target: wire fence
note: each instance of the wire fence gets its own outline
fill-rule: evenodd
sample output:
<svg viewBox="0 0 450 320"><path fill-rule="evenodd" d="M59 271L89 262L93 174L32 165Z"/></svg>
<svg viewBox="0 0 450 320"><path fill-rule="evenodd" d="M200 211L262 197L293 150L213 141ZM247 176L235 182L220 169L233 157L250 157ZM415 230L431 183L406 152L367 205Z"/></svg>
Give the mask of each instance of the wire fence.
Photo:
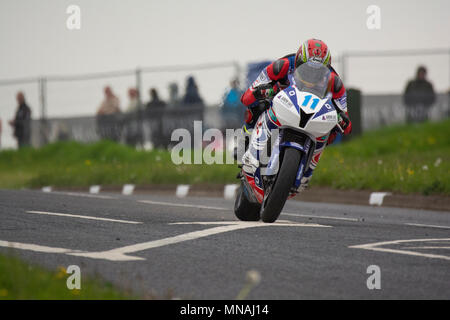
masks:
<svg viewBox="0 0 450 320"><path fill-rule="evenodd" d="M196 78L201 95L205 97L206 105L217 106L231 79L236 78L243 80L245 69L235 61L224 61L224 62L188 65L156 66L106 72L69 75L50 75L35 77L0 80L0 118L4 119L3 124L3 136L10 139L4 146L12 146L12 133L6 124L6 119L12 119L14 112L14 96L17 91L25 91L27 100L31 106L34 119L42 119L93 115L103 97L103 89L105 85L110 85L118 95L122 103L122 108L125 112L128 99L126 93L128 88L137 88L139 94L138 99L141 104L148 100L147 88L157 88L163 100L168 100L168 86L173 83L180 83L192 74ZM378 114L372 110L364 112L363 128L372 128L377 124L385 123L386 114L392 106L399 104L401 94L408 79L414 77L416 66L424 64L428 69L428 74L437 92L446 93L450 88L450 48L430 49L375 51L347 51L338 56L333 57L333 65L343 79L347 88L359 88L364 95L370 95L370 99L362 99L367 102L363 109L372 105L377 94L396 94L395 103L385 102L389 108ZM209 111L209 115L215 119L221 118L219 114ZM445 116L445 102L441 102L439 108ZM435 114L435 118L439 118L440 114Z"/></svg>

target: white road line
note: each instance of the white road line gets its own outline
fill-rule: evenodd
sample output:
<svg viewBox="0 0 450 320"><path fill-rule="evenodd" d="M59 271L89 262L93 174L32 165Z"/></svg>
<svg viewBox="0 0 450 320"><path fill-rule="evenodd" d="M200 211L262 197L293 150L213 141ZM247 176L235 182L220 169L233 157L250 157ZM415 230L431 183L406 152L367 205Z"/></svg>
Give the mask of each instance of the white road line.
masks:
<svg viewBox="0 0 450 320"><path fill-rule="evenodd" d="M113 199L115 198L110 196L104 195L98 195L85 193L71 192L53 192L50 194L55 194L72 196L85 197L89 198L106 199Z"/></svg>
<svg viewBox="0 0 450 320"><path fill-rule="evenodd" d="M254 226L255 222L233 221L229 221L223 222L225 221L203 222L185 222L169 223L172 225L185 225L189 224L210 225L224 225L222 224L235 225L250 224L249 228L250 227L276 226L290 226L313 227L330 227L332 226L309 223L298 223L290 221L284 220L279 220L273 223L268 223L256 222L256 226L255 224Z"/></svg>
<svg viewBox="0 0 450 320"><path fill-rule="evenodd" d="M437 228L446 229L450 229L450 226L446 226L432 225L421 224L411 223L405 223L406 225L413 226L424 227Z"/></svg>
<svg viewBox="0 0 450 320"><path fill-rule="evenodd" d="M4 247L8 248L26 250L45 253L79 253L83 251L78 250L74 250L62 248L44 246L32 244L14 242L4 241L0 240L0 247Z"/></svg>
<svg viewBox="0 0 450 320"><path fill-rule="evenodd" d="M168 206L178 207L197 208L203 209L220 210L224 211L233 210L230 208L219 207L207 206L199 205L183 204L175 203L163 202L147 200L138 200L138 202L142 203L159 205Z"/></svg>
<svg viewBox="0 0 450 320"><path fill-rule="evenodd" d="M199 224L225 224L225 226L214 227L209 229L191 232L172 237L136 244L101 252L77 253L68 253L71 255L99 259L103 259L113 261L121 261L144 260L144 258L126 255L132 253L182 242L202 238L216 234L254 227L275 227L279 226L312 227L332 227L323 225L295 223L289 221L285 222L268 224L269 223L255 222L229 221L225 221L221 222L200 222ZM197 224L196 222L191 222L185 223L172 223L174 224Z"/></svg>
<svg viewBox="0 0 450 320"><path fill-rule="evenodd" d="M450 256L441 255L424 253L407 250L401 249L396 249L382 248L381 246L404 243L417 242L423 242L446 241L450 241L450 238L444 238L440 239L422 239L400 240L380 242L360 245L350 246L348 247L351 248L362 249L383 252L395 253L400 254L416 256L441 259L448 260L450 261ZM404 249L410 249L409 247Z"/></svg>
<svg viewBox="0 0 450 320"><path fill-rule="evenodd" d="M354 218L332 217L330 216L308 215L299 214L291 213L283 213L283 212L280 214L285 215L292 216L309 218L326 219L342 220L347 221L351 221L358 222L358 219Z"/></svg>
<svg viewBox="0 0 450 320"><path fill-rule="evenodd" d="M131 221L125 220L113 219L97 217L81 215L68 214L64 213L42 212L44 211L27 211L27 213L34 214L47 215L56 216L71 217L76 218L87 219L105 221L122 223L133 224L142 224L142 222Z"/></svg>
<svg viewBox="0 0 450 320"><path fill-rule="evenodd" d="M182 242L201 238L221 233L242 229L257 227L277 227L281 226L288 227L332 227L323 225L298 223L287 221L281 221L273 223L231 221L214 221L212 222L189 222L171 223L174 224L209 224L213 225L222 224L222 226L215 227L204 230L196 231L162 239L150 241L122 247L110 250L97 252L91 252L52 247L5 241L0 241L0 247L12 248L47 253L56 253L98 259L102 259L112 261L128 261L145 260L145 258L127 255L132 253Z"/></svg>
<svg viewBox="0 0 450 320"><path fill-rule="evenodd" d="M443 247L437 246L421 246L417 247L408 247L408 249L450 249L450 246L441 246Z"/></svg>

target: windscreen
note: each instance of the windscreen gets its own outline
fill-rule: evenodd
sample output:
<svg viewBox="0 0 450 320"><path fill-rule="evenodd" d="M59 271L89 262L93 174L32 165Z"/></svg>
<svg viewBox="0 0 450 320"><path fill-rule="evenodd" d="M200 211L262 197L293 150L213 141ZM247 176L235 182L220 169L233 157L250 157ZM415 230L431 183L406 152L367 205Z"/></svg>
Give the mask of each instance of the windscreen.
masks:
<svg viewBox="0 0 450 320"><path fill-rule="evenodd" d="M320 98L324 98L329 90L329 86L331 73L329 69L321 63L313 62L306 62L301 65L295 70L294 74L294 78L297 88L301 91L309 92L319 97Z"/></svg>

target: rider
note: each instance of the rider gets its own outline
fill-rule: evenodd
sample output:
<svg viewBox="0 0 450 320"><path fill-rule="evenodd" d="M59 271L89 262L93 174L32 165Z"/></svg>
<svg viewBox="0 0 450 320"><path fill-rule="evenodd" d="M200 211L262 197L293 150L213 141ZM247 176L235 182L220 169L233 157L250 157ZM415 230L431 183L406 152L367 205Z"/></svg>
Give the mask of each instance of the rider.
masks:
<svg viewBox="0 0 450 320"><path fill-rule="evenodd" d="M255 125L261 113L265 111L269 105L269 101L281 90L287 88L290 84L288 76L294 72L297 67L308 61L312 61L322 63L330 69L331 73L331 86L332 100L337 108L346 115L346 119L341 119L340 125L346 135L350 133L352 129L351 121L348 118L347 105L346 101L347 97L345 88L340 77L331 65L331 55L327 45L323 41L316 39L309 39L301 45L296 54L290 54L273 62L264 69L253 83L241 97L241 102L247 107L245 121L244 130L252 129ZM334 140L337 134L337 129L333 129L328 137L318 138L312 161L301 182L300 189L305 189L308 185L314 170L326 145L331 144Z"/></svg>

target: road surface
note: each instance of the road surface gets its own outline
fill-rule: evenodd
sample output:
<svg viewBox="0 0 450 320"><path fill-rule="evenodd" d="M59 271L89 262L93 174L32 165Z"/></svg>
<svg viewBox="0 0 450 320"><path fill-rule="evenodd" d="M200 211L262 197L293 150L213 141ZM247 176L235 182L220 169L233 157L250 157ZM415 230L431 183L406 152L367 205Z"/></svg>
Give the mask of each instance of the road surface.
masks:
<svg viewBox="0 0 450 320"><path fill-rule="evenodd" d="M26 260L54 270L60 266L79 265L82 276L100 276L120 287L147 297L195 299L235 299L245 285L247 271L256 269L262 280L248 294L247 299L403 299L430 298L450 299L450 212L440 212L380 207L311 203L296 201L288 202L277 223L269 224L237 221L233 213L233 201L220 198L193 197L181 198L151 194L126 196L112 193L95 195L79 193L1 190L0 195L0 252L16 254Z"/></svg>

